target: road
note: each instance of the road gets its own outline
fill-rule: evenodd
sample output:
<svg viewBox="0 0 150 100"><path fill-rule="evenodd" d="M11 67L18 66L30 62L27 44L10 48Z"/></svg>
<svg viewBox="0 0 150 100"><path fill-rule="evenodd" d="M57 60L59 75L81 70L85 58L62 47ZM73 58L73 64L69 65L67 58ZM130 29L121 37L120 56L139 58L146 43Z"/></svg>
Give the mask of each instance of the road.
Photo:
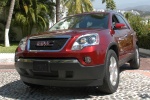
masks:
<svg viewBox="0 0 150 100"><path fill-rule="evenodd" d="M134 70L130 68L128 64L123 65L120 69L121 69L120 76L120 81L118 89L115 93L111 94L104 94L97 91L97 88L69 88L51 87L47 87L29 88L28 86L24 85L22 81L20 79L19 75L14 68L14 65L9 64L1 65L0 66L0 100L17 100L15 99L24 100L60 100L58 99L63 100L61 99L68 100L72 99L89 100L150 100L150 57L141 56L141 66L139 70Z"/></svg>

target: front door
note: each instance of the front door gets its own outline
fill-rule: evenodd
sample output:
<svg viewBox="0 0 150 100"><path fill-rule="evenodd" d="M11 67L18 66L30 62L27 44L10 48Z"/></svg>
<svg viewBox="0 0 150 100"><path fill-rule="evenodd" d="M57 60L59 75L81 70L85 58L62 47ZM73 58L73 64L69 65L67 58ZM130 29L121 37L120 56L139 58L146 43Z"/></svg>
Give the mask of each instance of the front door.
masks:
<svg viewBox="0 0 150 100"><path fill-rule="evenodd" d="M119 29L115 28L115 24L117 23L121 23L117 17L115 16L117 15L113 15L112 20L112 25L114 26L112 26L115 32L115 35L114 35L116 43L118 44L119 48L119 56L120 54L119 58L120 60L127 57L129 55L127 55L128 41L127 36L128 38L128 29L126 28Z"/></svg>

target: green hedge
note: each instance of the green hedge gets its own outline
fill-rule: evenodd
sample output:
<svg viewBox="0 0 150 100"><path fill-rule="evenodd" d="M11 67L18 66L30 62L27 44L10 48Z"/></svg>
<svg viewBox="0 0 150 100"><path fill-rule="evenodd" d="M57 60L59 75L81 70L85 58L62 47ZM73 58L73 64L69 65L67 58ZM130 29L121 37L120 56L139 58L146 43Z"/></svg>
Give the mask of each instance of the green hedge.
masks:
<svg viewBox="0 0 150 100"><path fill-rule="evenodd" d="M146 34L138 36L139 43L139 47L142 48L146 49L150 49L150 34L148 34L144 35Z"/></svg>

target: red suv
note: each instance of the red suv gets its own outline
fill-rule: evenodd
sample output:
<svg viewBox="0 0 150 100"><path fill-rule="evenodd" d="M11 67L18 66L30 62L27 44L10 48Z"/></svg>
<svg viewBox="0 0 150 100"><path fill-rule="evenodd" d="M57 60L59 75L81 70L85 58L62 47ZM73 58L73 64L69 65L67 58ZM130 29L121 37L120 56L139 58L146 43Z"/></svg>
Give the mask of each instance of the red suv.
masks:
<svg viewBox="0 0 150 100"><path fill-rule="evenodd" d="M96 86L100 91L108 93L112 93L116 91L118 86L119 80L119 67L126 63L126 62L130 63L131 67L137 69L140 65L139 55L138 44L135 31L131 27L124 17L120 14L116 12L92 12L90 13L86 13L67 17L61 20L57 23L51 28L47 31L42 33L33 35L23 38L20 42L15 54L15 65L16 69L20 75L22 80L26 85L31 86L41 85L52 86L71 87L92 86Z"/></svg>

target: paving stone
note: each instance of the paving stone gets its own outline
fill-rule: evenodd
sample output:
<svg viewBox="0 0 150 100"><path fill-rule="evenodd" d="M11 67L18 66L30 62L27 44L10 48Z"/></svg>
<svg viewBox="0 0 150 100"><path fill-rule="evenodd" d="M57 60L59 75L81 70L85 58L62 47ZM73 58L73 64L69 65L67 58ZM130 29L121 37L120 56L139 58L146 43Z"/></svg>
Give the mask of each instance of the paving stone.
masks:
<svg viewBox="0 0 150 100"><path fill-rule="evenodd" d="M150 77L147 76L140 73L138 73L135 71L122 71L120 74L120 81L118 89L115 93L111 94L105 94L98 92L96 88L67 88L51 87L47 87L31 88L27 87L29 86L24 85L15 69L0 69L0 100L35 100L60 100L58 99L65 100L76 100L74 99L83 100L150 100ZM146 71L139 70L141 71L139 72L146 72L150 74L150 70Z"/></svg>

